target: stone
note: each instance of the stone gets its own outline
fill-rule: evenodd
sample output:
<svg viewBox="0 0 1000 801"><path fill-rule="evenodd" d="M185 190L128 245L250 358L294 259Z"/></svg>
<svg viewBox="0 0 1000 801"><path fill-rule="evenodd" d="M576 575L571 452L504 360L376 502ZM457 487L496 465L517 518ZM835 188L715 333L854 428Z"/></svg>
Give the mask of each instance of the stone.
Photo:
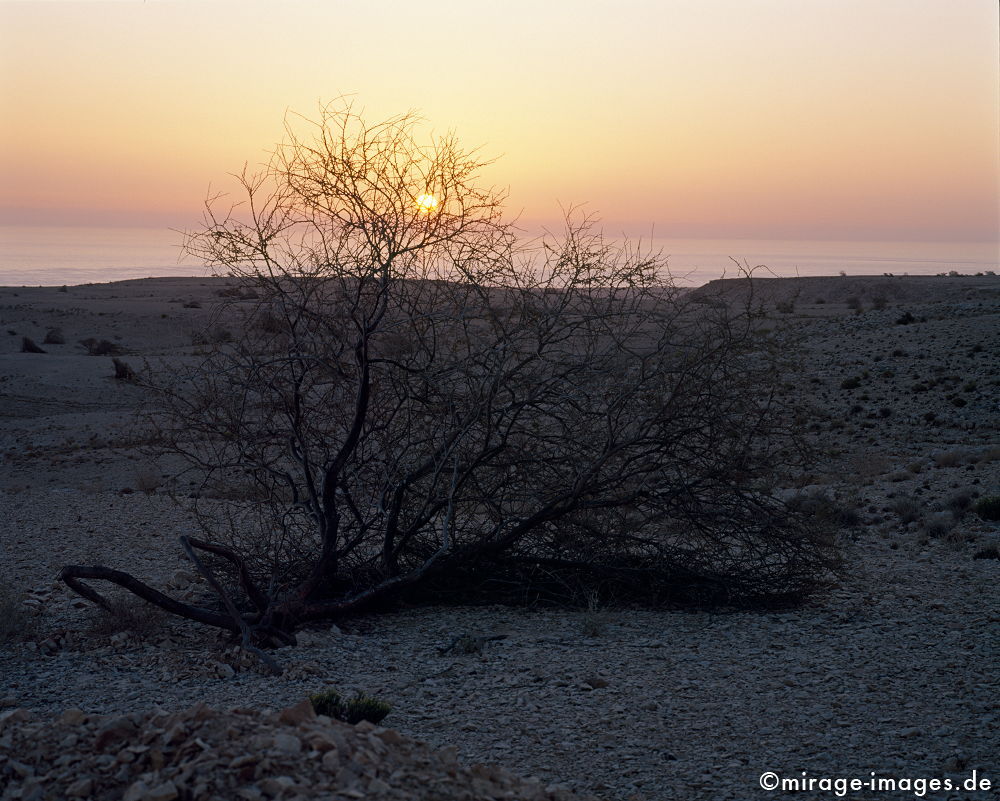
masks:
<svg viewBox="0 0 1000 801"><path fill-rule="evenodd" d="M265 778L259 782L260 787L263 792L268 795L274 797L280 796L286 790L294 786L296 782L289 776L284 776L270 777Z"/></svg>
<svg viewBox="0 0 1000 801"><path fill-rule="evenodd" d="M130 738L136 731L136 724L127 717L121 716L107 721L99 728L94 743L95 750L102 751L108 746L120 740Z"/></svg>
<svg viewBox="0 0 1000 801"><path fill-rule="evenodd" d="M11 759L7 763L7 767L21 778L25 779L34 775L34 767L19 761Z"/></svg>
<svg viewBox="0 0 1000 801"><path fill-rule="evenodd" d="M2 713L0 713L0 733L9 725L27 721L31 719L31 713L26 709L20 708L16 708Z"/></svg>
<svg viewBox="0 0 1000 801"><path fill-rule="evenodd" d="M228 767L231 769L237 769L247 765L256 764L261 758L257 755L248 753L235 757L229 762Z"/></svg>
<svg viewBox="0 0 1000 801"><path fill-rule="evenodd" d="M84 721L87 716L81 709L74 707L65 710L59 718L59 724L66 726L74 726Z"/></svg>
<svg viewBox="0 0 1000 801"><path fill-rule="evenodd" d="M336 773L340 767L340 760L338 751L335 748L324 752L321 762L323 769L331 773Z"/></svg>
<svg viewBox="0 0 1000 801"><path fill-rule="evenodd" d="M43 654L50 655L59 650L59 646L56 640L52 638L47 638L38 643L38 648Z"/></svg>
<svg viewBox="0 0 1000 801"><path fill-rule="evenodd" d="M317 716L311 701L307 698L305 698L293 706L285 708L279 715L279 722L297 726L305 722L315 720Z"/></svg>
<svg viewBox="0 0 1000 801"><path fill-rule="evenodd" d="M293 735L284 732L280 732L274 735L272 742L272 748L279 752L292 755L301 753L302 744L300 739Z"/></svg>
<svg viewBox="0 0 1000 801"><path fill-rule="evenodd" d="M218 677L224 679L231 679L236 675L236 671L231 665L219 662L215 666L215 671Z"/></svg>
<svg viewBox="0 0 1000 801"><path fill-rule="evenodd" d="M126 790L121 801L143 801L146 797L149 789L144 781L139 780L132 783Z"/></svg>
<svg viewBox="0 0 1000 801"><path fill-rule="evenodd" d="M391 745L396 745L403 742L403 738L399 733L399 732L393 729L385 729L385 730L378 732L377 735L384 743Z"/></svg>
<svg viewBox="0 0 1000 801"><path fill-rule="evenodd" d="M167 781L149 790L143 798L143 801L174 801L179 795L178 789L173 781Z"/></svg>
<svg viewBox="0 0 1000 801"><path fill-rule="evenodd" d="M187 587L196 581L196 577L192 574L183 570L177 570L172 576L169 582L169 585L178 589Z"/></svg>
<svg viewBox="0 0 1000 801"><path fill-rule="evenodd" d="M89 777L84 777L75 781L68 786L65 791L67 797L76 798L82 798L90 796L93 788L93 780Z"/></svg>

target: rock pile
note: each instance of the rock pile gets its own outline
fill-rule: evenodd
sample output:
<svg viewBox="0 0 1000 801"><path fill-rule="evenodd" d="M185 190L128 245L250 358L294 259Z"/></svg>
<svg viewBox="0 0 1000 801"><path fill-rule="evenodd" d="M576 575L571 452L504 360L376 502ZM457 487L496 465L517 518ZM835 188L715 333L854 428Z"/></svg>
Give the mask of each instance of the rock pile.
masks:
<svg viewBox="0 0 1000 801"><path fill-rule="evenodd" d="M159 710L115 716L89 715L78 709L69 709L54 721L35 721L24 708L0 713L0 800L43 801L50 799L93 799L97 801L199 801L287 799L433 799L437 801L476 801L480 799L522 799L526 801L567 801L581 797L522 779L502 769L480 765L459 765L453 748L434 750L425 744L365 722L352 726L315 714L308 699L279 713L247 709L216 712L201 702L177 714Z"/></svg>

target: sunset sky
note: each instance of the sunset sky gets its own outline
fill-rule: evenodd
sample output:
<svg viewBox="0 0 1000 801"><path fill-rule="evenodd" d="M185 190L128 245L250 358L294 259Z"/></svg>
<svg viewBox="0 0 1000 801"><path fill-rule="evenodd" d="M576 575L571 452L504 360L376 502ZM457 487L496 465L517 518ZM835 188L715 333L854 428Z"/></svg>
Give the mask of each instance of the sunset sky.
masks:
<svg viewBox="0 0 1000 801"><path fill-rule="evenodd" d="M189 226L196 222L208 187L247 162L258 164L281 135L285 109L311 113L320 101L351 93L373 121L410 108L419 110L436 131L454 130L464 143L500 157L487 178L511 190L511 210L530 224L558 219L560 204L585 203L615 230L669 236L841 239L998 240L1000 161L998 9L996 0L664 0L660 2L479 2L475 0L404 2L157 0L0 2L0 224Z"/></svg>

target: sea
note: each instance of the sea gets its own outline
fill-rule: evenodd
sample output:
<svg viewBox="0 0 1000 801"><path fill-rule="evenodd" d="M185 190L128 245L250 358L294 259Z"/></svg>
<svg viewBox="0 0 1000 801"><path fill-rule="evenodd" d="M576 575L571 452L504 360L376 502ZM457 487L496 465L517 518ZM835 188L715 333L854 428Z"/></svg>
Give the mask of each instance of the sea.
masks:
<svg viewBox="0 0 1000 801"><path fill-rule="evenodd" d="M954 272L969 274L1000 270L1000 242L919 242L733 239L663 239L642 243L662 253L678 286L698 286L716 278L738 275L741 265L757 269L756 274L782 277L840 275L932 275ZM0 286L55 286L105 282L146 277L207 276L212 272L182 251L183 233L164 228L29 227L0 226Z"/></svg>

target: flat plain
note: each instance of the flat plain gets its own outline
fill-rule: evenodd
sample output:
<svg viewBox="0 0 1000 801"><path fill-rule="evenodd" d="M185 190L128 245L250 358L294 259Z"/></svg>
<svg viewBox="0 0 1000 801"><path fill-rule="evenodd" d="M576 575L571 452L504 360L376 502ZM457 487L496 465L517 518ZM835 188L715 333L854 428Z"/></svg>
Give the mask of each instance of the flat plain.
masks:
<svg viewBox="0 0 1000 801"><path fill-rule="evenodd" d="M974 511L983 499L1000 495L1000 277L761 278L754 288L770 322L790 326L803 344L801 363L784 388L813 412L812 435L822 457L783 494L802 502L821 500L840 517L846 567L836 583L795 608L773 610L478 607L406 608L301 633L299 646L275 652L286 669L280 678L264 676L229 641L213 632L153 616L117 629L56 579L68 563L119 566L183 598L203 591L177 545L177 536L198 530L184 501L192 489L155 455L133 416L144 390L115 378L112 355L138 369L144 361L196 354L226 279L149 279L61 288L0 288L0 576L21 622L0 641L0 798L21 798L20 789L90 779L90 796L111 798L109 771L81 744L79 759L43 770L74 723L99 731L98 715L132 715L136 733L169 728L141 714L192 712L180 722L215 720L193 705L251 710L275 739L245 747L279 754L281 730L316 724L265 711L294 708L306 695L331 686L385 697L394 707L381 728L361 730L381 745L347 743L325 786L315 770L276 784L252 773L239 797L397 797L391 781L435 781L462 764L493 763L539 782L531 787L470 773L464 781L496 781L496 790L440 790L439 798L527 797L577 793L613 800L782 798L758 785L765 770L784 776L951 778L958 785L975 771L1000 785L997 745L1000 740L1000 524ZM167 768L131 774L119 769L139 800L166 786ZM160 800L213 796L173 775ZM442 649L462 635L505 637L461 653ZM333 748L305 747L297 759L318 762ZM220 744L209 742L204 759L221 766ZM274 770L295 771L295 761L286 752ZM958 790L931 798L988 798ZM46 353L21 352L27 336ZM424 741L436 756L426 759L412 741ZM732 281L727 290L738 296L746 286ZM852 798L889 797L864 791Z"/></svg>

